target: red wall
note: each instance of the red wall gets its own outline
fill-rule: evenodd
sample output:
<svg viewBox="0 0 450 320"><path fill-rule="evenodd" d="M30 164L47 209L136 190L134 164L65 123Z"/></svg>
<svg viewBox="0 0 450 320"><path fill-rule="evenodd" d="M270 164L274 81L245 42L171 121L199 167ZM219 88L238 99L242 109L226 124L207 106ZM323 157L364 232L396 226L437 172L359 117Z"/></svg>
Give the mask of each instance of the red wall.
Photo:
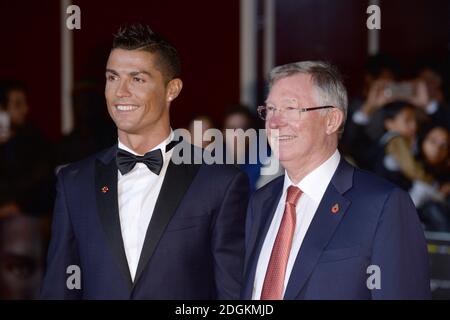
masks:
<svg viewBox="0 0 450 320"><path fill-rule="evenodd" d="M98 81L100 88L104 86L104 69L112 39L112 35L120 25L136 21L146 23L170 40L178 48L182 61L184 87L180 97L173 103L172 116L174 127L185 126L195 113L209 113L219 126L226 105L239 101L239 0L220 1L200 0L193 1L129 0L125 2L74 0L73 4L81 6L81 30L74 30L74 61L75 81L90 79ZM60 137L60 18L59 0L33 1L1 0L0 5L0 79L10 77L22 80L28 85L32 121L54 139ZM353 94L360 89L367 48L366 9L369 1L353 0L276 0L276 65L307 59L325 59L337 64L347 77L347 85ZM427 56L437 60L444 59L448 52L450 24L449 14L450 4L449 0L414 0L407 2L381 0L382 29L380 35L380 50L399 56L408 68L420 57Z"/></svg>
<svg viewBox="0 0 450 320"><path fill-rule="evenodd" d="M179 51L182 62L182 78L185 84L182 93L172 105L172 123L174 127L185 126L195 113L208 113L219 125L226 105L239 101L239 1L213 1L203 0L192 1L128 0L123 2L76 0L72 3L81 7L81 30L74 30L74 64L75 82L88 79L98 81L101 88L104 86L104 70L113 35L121 25L133 22L141 22L146 23L171 41ZM60 136L60 31L59 1L33 1L1 0L0 5L0 79L12 77L24 81L30 89L31 120L49 136L55 139Z"/></svg>
<svg viewBox="0 0 450 320"><path fill-rule="evenodd" d="M324 59L336 64L346 76L346 84L351 95L359 92L362 86L362 77L367 56L367 34L366 21L369 15L365 13L370 1L356 0L276 0L276 19L277 23L276 34L276 63L280 64L309 59ZM450 0L420 0L400 1L380 0L381 14L380 51L394 56L400 60L407 72L411 71L419 58L427 58L432 61L440 63L444 61L449 52L448 47L450 40Z"/></svg>
<svg viewBox="0 0 450 320"><path fill-rule="evenodd" d="M276 64L282 64L304 60L325 60L337 65L346 78L345 83L351 93L357 91L362 80L362 71L367 54L366 3L360 0L342 0L338 1L322 0L277 0L276 13L277 26L276 31L277 46L276 57Z"/></svg>
<svg viewBox="0 0 450 320"><path fill-rule="evenodd" d="M400 57L406 69L406 76L410 72L419 59L423 59L434 60L434 62L442 62L449 55L450 49L450 1L446 0L414 0L404 3L401 1L385 1L382 1L382 32L380 36L380 45L381 49L390 54Z"/></svg>

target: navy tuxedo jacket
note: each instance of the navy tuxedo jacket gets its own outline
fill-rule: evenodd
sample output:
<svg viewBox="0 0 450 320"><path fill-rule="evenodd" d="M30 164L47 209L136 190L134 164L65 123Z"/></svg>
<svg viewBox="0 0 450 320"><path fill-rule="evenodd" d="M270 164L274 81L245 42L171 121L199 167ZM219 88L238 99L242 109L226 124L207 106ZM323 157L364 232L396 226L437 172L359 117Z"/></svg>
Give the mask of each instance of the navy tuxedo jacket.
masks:
<svg viewBox="0 0 450 320"><path fill-rule="evenodd" d="M248 181L245 175L233 166L197 164L169 164L146 235L134 282L132 282L123 245L118 209L117 180L118 171L115 161L117 145L91 157L63 168L58 175L57 194L52 229L52 238L49 248L46 272L41 290L41 298L56 299L238 299L241 288L244 258L244 243L245 217L248 200ZM66 282L72 273L67 273L67 268L71 265L79 266L81 271L81 289L68 289Z"/></svg>
<svg viewBox="0 0 450 320"><path fill-rule="evenodd" d="M285 292L284 299L425 299L430 298L428 259L424 234L414 206L407 193L386 181L367 172L355 168L342 159L325 193L306 234L296 258ZM246 231L246 256L244 282L242 299L251 299L257 262L265 238L281 195L284 181L283 175L257 191L251 198L247 214ZM338 203L339 210L333 214L332 208ZM379 275L379 282L374 278L375 274ZM375 269L379 266L379 274Z"/></svg>

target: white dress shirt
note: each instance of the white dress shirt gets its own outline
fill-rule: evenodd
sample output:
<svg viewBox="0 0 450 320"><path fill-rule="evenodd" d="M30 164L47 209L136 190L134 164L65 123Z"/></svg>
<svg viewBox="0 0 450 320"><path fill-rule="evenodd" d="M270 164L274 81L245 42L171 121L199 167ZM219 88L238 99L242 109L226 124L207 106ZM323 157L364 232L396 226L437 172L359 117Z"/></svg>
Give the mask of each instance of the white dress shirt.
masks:
<svg viewBox="0 0 450 320"><path fill-rule="evenodd" d="M171 140L173 136L172 130L169 137L149 151L161 149L163 157L163 165L159 176L150 171L144 163L137 163L131 171L124 175L118 172L118 201L120 222L123 241L128 264L132 280L134 280L149 223L151 219L154 210L173 150L165 152L165 147ZM135 152L124 145L119 140L118 147L135 155L140 155Z"/></svg>
<svg viewBox="0 0 450 320"><path fill-rule="evenodd" d="M340 159L340 154L337 149L333 155L318 167L305 176L297 185L293 184L286 171L284 180L283 191L266 236L259 257L256 270L252 295L252 299L256 300L260 299L262 289L273 246L280 226L285 207L287 190L290 185L295 185L303 192L296 206L296 224L289 257L286 269L284 282L283 295L286 289L293 266L304 238L318 207L329 184L338 166Z"/></svg>

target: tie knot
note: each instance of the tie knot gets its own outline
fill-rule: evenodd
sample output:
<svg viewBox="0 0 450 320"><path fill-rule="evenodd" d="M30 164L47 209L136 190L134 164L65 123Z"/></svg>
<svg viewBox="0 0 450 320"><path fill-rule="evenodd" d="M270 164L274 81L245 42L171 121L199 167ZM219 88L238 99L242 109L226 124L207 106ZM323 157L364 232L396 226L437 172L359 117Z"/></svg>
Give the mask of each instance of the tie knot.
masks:
<svg viewBox="0 0 450 320"><path fill-rule="evenodd" d="M288 187L287 193L286 202L295 206L296 206L297 203L302 193L302 191L297 187L292 185Z"/></svg>

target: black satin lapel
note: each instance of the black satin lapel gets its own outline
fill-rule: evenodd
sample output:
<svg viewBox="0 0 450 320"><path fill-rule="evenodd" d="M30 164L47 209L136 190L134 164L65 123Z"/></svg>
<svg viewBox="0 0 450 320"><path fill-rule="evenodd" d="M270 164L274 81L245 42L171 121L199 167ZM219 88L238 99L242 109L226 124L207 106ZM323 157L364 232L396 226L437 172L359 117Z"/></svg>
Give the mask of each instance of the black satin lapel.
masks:
<svg viewBox="0 0 450 320"><path fill-rule="evenodd" d="M148 227L135 278L134 285L137 283L148 262L152 256L159 241L166 227L193 180L201 165L187 164L175 164L170 160L166 173L158 198L156 202L152 217Z"/></svg>
<svg viewBox="0 0 450 320"><path fill-rule="evenodd" d="M108 243L113 253L117 259L120 268L125 278L131 289L132 282L130 273L124 248L121 230L118 203L118 193L117 189L118 177L116 162L112 160L106 165L97 159L95 171L95 180L96 196L98 212L106 237Z"/></svg>

